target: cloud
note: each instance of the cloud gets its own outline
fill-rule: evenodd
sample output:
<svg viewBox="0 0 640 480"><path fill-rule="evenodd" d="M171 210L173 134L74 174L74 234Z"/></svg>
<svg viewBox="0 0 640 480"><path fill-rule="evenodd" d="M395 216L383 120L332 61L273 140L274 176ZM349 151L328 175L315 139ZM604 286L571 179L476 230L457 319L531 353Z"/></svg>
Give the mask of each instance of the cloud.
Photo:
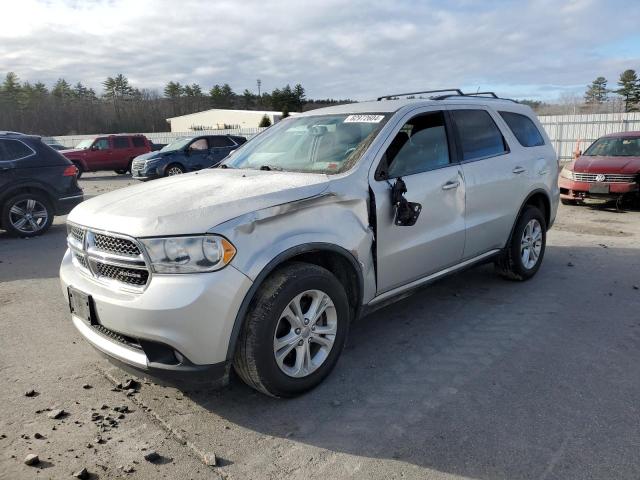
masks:
<svg viewBox="0 0 640 480"><path fill-rule="evenodd" d="M637 32L636 18L640 18L640 6L637 2L572 0L561 3L550 0L523 2L457 0L448 2L400 0L390 1L369 0L308 2L286 0L267 3L253 0L208 2L191 0L85 1L23 0L3 5L3 27L0 31L0 72L14 71L24 80L52 83L61 76L73 83L80 81L99 90L106 76L124 72L136 87L161 89L170 80L201 84L204 89L226 81L239 93L246 88L256 91L256 78L261 78L263 91L291 83L302 83L311 98L327 97L365 99L389 92L441 87L496 88L503 95L549 98L571 89L580 93L595 76L605 75L613 86L621 70L640 67L640 47Z"/></svg>

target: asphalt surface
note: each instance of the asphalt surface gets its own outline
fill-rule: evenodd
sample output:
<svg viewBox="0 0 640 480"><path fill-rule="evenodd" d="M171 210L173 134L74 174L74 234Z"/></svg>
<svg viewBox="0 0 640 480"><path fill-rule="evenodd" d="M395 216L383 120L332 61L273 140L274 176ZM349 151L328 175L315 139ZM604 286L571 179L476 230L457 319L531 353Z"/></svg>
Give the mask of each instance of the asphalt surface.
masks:
<svg viewBox="0 0 640 480"><path fill-rule="evenodd" d="M352 326L346 350L331 376L317 389L295 400L275 400L254 392L235 378L224 390L195 389L182 391L144 381L131 397L113 384L130 377L104 360L76 334L56 275L65 247L64 218L58 218L48 234L29 240L11 238L0 230L0 478L68 478L83 466L96 478L278 478L563 479L640 479L640 212L583 207L561 207L556 225L549 233L544 263L536 278L526 283L507 282L496 276L488 265L453 276L377 312ZM133 183L132 179L108 174L87 174L81 181L87 195L95 195ZM218 467L204 466L200 457L213 451L218 457ZM41 463L35 467L23 465L28 453L38 453ZM47 417L57 407L70 413L60 420ZM125 405L131 412L118 419L113 407ZM162 457L153 464L143 456L153 449ZM115 427L104 419L91 420L96 414L117 420ZM34 397L23 396L31 388L40 393Z"/></svg>

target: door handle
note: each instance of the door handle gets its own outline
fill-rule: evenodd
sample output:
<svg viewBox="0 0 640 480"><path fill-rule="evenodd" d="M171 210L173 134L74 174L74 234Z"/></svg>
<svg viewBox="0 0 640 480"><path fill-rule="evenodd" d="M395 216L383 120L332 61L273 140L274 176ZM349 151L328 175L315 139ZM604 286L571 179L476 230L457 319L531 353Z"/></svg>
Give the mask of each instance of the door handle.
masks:
<svg viewBox="0 0 640 480"><path fill-rule="evenodd" d="M460 183L460 182L456 180L457 181L449 181L442 185L442 190L449 190L454 189L459 187Z"/></svg>
<svg viewBox="0 0 640 480"><path fill-rule="evenodd" d="M515 174L520 174L526 172L526 169L522 167L518 166L511 171Z"/></svg>

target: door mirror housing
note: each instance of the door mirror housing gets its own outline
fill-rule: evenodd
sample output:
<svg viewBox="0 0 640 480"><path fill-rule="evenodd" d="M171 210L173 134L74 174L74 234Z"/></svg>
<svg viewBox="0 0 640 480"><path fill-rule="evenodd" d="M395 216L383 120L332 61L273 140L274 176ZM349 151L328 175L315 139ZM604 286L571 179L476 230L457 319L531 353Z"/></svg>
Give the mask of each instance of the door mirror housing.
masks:
<svg viewBox="0 0 640 480"><path fill-rule="evenodd" d="M91 151L96 151L98 150L98 146L96 145L92 145L90 148Z"/></svg>
<svg viewBox="0 0 640 480"><path fill-rule="evenodd" d="M404 195L407 191L406 185L402 178L398 177L392 187L391 191L392 201L392 205L394 209L394 224L398 226L413 226L416 222L420 214L422 206L418 203L408 202Z"/></svg>

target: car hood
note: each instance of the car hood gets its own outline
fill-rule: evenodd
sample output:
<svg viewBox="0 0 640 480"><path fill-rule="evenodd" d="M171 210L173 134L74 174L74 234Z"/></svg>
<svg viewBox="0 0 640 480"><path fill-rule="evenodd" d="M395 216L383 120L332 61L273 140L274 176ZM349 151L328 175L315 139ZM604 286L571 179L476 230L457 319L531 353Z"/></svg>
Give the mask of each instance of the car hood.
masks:
<svg viewBox="0 0 640 480"><path fill-rule="evenodd" d="M236 169L206 169L197 172L165 178L121 189L92 198L77 206L67 217L70 222L98 229L140 237L205 233L213 227L231 219L250 212L319 195L329 187L328 175Z"/></svg>
<svg viewBox="0 0 640 480"><path fill-rule="evenodd" d="M136 159L145 160L151 159L154 158L159 158L171 156L177 153L179 151L175 150L170 150L172 151L151 151L140 155L136 157Z"/></svg>
<svg viewBox="0 0 640 480"><path fill-rule="evenodd" d="M585 173L607 173L632 174L640 172L640 157L610 156L581 156L573 162L572 167L574 171Z"/></svg>
<svg viewBox="0 0 640 480"><path fill-rule="evenodd" d="M86 152L86 150L82 149L65 149L63 150L59 150L60 153L66 156L69 155L73 156L77 156L82 154Z"/></svg>

